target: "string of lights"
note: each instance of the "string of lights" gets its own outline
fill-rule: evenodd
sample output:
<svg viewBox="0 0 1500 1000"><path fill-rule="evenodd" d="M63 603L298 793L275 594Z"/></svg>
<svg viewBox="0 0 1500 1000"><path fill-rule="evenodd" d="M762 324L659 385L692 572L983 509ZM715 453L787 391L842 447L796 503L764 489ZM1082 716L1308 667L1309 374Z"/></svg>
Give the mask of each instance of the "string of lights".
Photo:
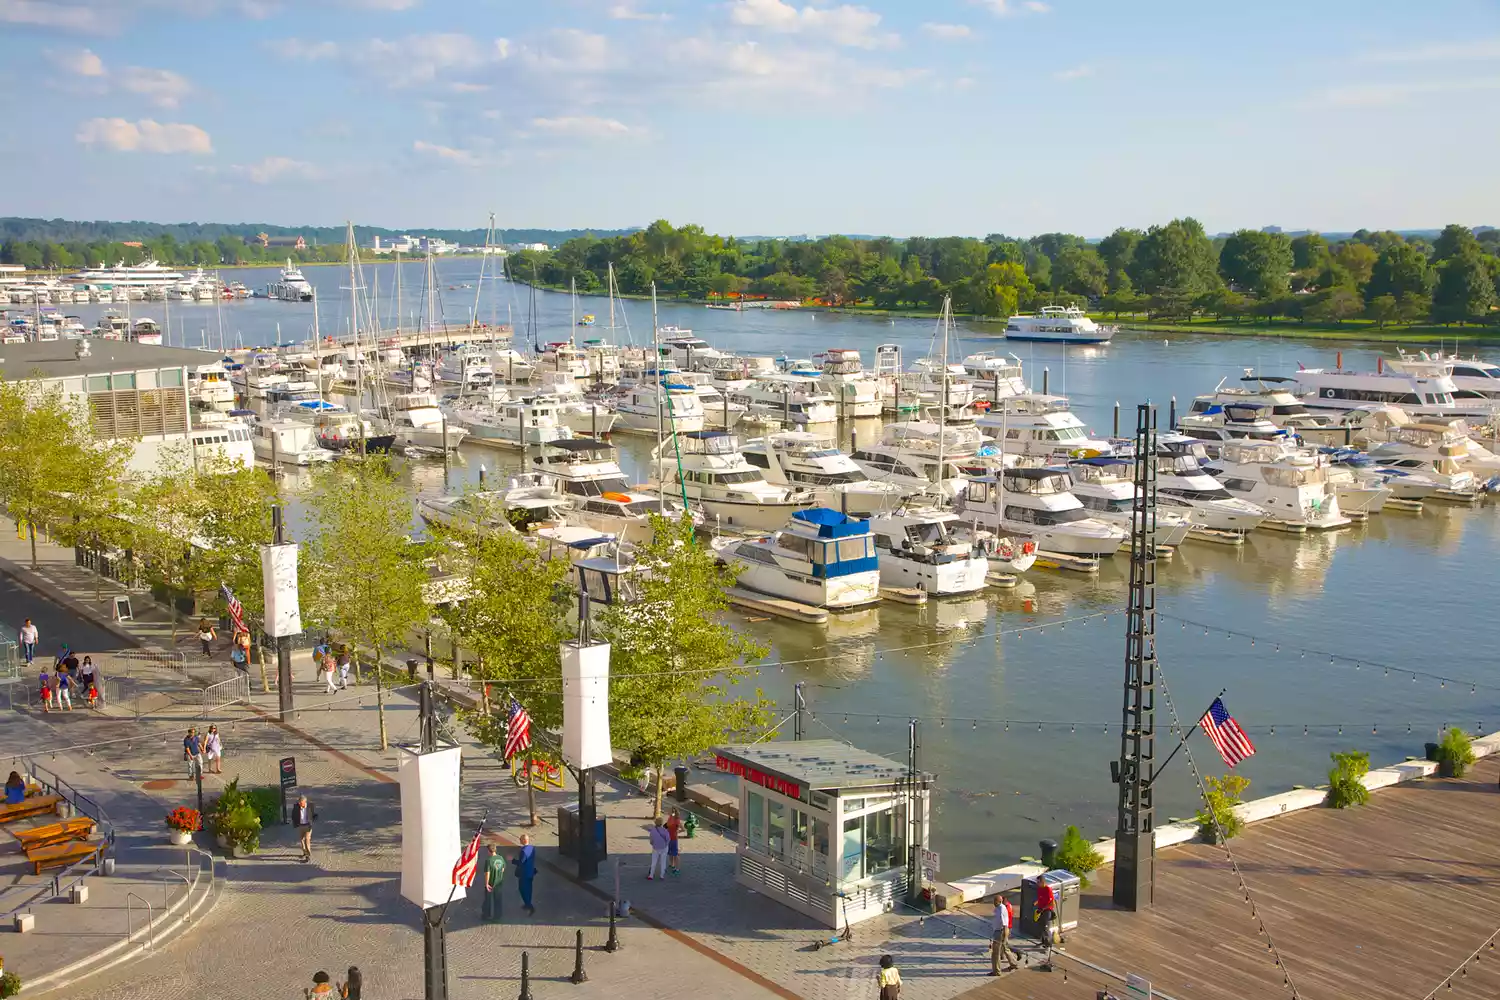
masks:
<svg viewBox="0 0 1500 1000"><path fill-rule="evenodd" d="M1466 979L1468 975L1468 969L1472 965L1480 962L1482 954L1487 951L1493 952L1500 937L1500 928L1497 928L1491 935L1436 986L1424 996L1423 1000L1433 1000L1441 990L1453 991L1453 979Z"/></svg>
<svg viewBox="0 0 1500 1000"><path fill-rule="evenodd" d="M1260 935L1264 938L1275 965L1282 971L1284 985L1289 989L1293 1000L1300 1000L1300 995L1270 931L1260 915L1252 893L1222 827L1218 813L1209 798L1206 784L1198 767L1190 745L1186 740L1181 745L1203 801L1205 813L1212 819L1218 844L1224 850ZM1173 733L1182 731L1181 722L1159 659L1155 666L1156 681L1160 683L1172 720Z"/></svg>

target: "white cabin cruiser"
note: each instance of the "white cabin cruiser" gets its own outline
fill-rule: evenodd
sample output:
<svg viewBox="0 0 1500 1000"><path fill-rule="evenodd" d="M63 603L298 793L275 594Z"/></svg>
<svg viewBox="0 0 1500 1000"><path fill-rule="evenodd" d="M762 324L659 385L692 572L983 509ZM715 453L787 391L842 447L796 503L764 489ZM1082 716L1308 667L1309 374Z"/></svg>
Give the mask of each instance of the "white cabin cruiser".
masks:
<svg viewBox="0 0 1500 1000"><path fill-rule="evenodd" d="M1204 442L1206 452L1210 458L1216 458L1223 442L1235 440L1249 440L1291 445L1298 443L1295 433L1289 429L1277 425L1270 418L1272 404L1258 401L1240 401L1221 404L1211 403L1199 409L1195 401L1194 411L1179 418L1177 432Z"/></svg>
<svg viewBox="0 0 1500 1000"><path fill-rule="evenodd" d="M557 491L550 481L523 475L512 479L506 489L491 491L478 491L456 496L423 497L418 500L418 513L425 522L461 531L492 530L513 530L527 534L544 525L561 526L572 506L569 499Z"/></svg>
<svg viewBox="0 0 1500 1000"><path fill-rule="evenodd" d="M644 381L631 385L621 385L602 397L618 416L617 428L622 431L655 434L660 430L663 435L700 431L704 429L705 415L701 400L692 386L676 381L674 374L647 370Z"/></svg>
<svg viewBox="0 0 1500 1000"><path fill-rule="evenodd" d="M1233 403L1261 404L1266 408L1263 414L1273 424L1298 432L1308 429L1322 429L1337 426L1337 417L1330 413L1310 410L1291 389L1297 385L1294 378L1258 375L1253 368L1245 368L1237 386L1228 384L1228 378L1222 379L1212 393L1196 396L1189 412L1194 415L1205 412L1216 406L1223 407Z"/></svg>
<svg viewBox="0 0 1500 1000"><path fill-rule="evenodd" d="M447 425L436 396L429 392L414 392L393 395L387 406L382 408L382 414L393 428L397 446L440 451L444 449L456 450L469 433L467 428L455 425Z"/></svg>
<svg viewBox="0 0 1500 1000"><path fill-rule="evenodd" d="M495 381L495 373L487 351L476 348L458 348L441 355L435 373L439 381L467 388L478 388L490 386Z"/></svg>
<svg viewBox="0 0 1500 1000"><path fill-rule="evenodd" d="M1016 315L1009 318L1005 332L1006 339L1013 340L1056 342L1074 344L1097 344L1109 341L1119 329L1113 326L1101 326L1076 307L1045 306L1035 315Z"/></svg>
<svg viewBox="0 0 1500 1000"><path fill-rule="evenodd" d="M1401 437L1374 445L1368 452L1370 458L1378 467L1395 471L1416 484L1433 486L1425 495L1447 500L1467 502L1478 498L1483 483L1462 463L1468 452L1462 441L1435 434L1420 433L1421 424L1402 429ZM1394 481L1391 486L1402 497L1405 491Z"/></svg>
<svg viewBox="0 0 1500 1000"><path fill-rule="evenodd" d="M880 442L852 452L852 460L874 481L892 483L910 494L923 493L952 497L962 489L965 479L961 464L973 461L983 441L973 424L944 425L927 421L903 421L885 425Z"/></svg>
<svg viewBox="0 0 1500 1000"><path fill-rule="evenodd" d="M820 435L804 431L780 431L744 442L743 454L749 463L765 471L767 480L776 484L811 490L816 502L823 506L862 516L895 508L908 491L896 483L871 480L856 462L835 447L832 441Z"/></svg>
<svg viewBox="0 0 1500 1000"><path fill-rule="evenodd" d="M1351 520L1340 511L1336 492L1328 483L1327 458L1318 454L1292 450L1278 443L1241 440L1225 443L1209 471L1231 494L1252 502L1268 513L1268 526L1291 531L1324 530L1348 525Z"/></svg>
<svg viewBox="0 0 1500 1000"><path fill-rule="evenodd" d="M785 524L793 512L814 504L812 492L767 482L762 471L747 461L740 451L738 438L726 431L690 431L664 442L660 453L653 449L653 460L658 470L655 489L663 497L679 496L702 510L706 524L738 530L773 531Z"/></svg>
<svg viewBox="0 0 1500 1000"><path fill-rule="evenodd" d="M1007 356L993 352L983 351L965 357L961 364L966 380L972 384L975 398L993 404L1008 397L1024 395L1030 391L1024 381L1021 361L1013 355Z"/></svg>
<svg viewBox="0 0 1500 1000"><path fill-rule="evenodd" d="M288 259L277 281L268 285L266 293L267 297L290 302L311 302L314 297L314 290L301 271Z"/></svg>
<svg viewBox="0 0 1500 1000"><path fill-rule="evenodd" d="M198 415L199 423L190 432L195 468L204 471L225 467L230 469L254 467L255 457L252 426L243 418L254 416L248 410L229 413L213 410Z"/></svg>
<svg viewBox="0 0 1500 1000"><path fill-rule="evenodd" d="M1025 534L1035 540L1040 551L1084 559L1098 559L1114 555L1128 537L1128 531L1113 523L1094 517L1071 491L1071 481L1066 471L1050 468L1007 468L996 475L970 478L955 500L955 509L963 520L1001 535Z"/></svg>
<svg viewBox="0 0 1500 1000"><path fill-rule="evenodd" d="M900 508L874 517L868 522L875 538L882 587L916 588L933 597L973 593L985 588L989 565L987 555L969 530L954 531L964 525L956 513L930 507Z"/></svg>
<svg viewBox="0 0 1500 1000"><path fill-rule="evenodd" d="M516 448L535 447L561 439L569 439L574 436L561 418L557 401L551 396L466 401L461 397L455 402L442 408L450 424L467 429L471 441Z"/></svg>
<svg viewBox="0 0 1500 1000"><path fill-rule="evenodd" d="M993 405L988 413L974 421L982 433L1002 445L1006 453L1053 459L1088 457L1113 454L1113 447L1108 441L1091 437L1084 423L1071 410L1066 396L1027 393L1006 398Z"/></svg>
<svg viewBox="0 0 1500 1000"><path fill-rule="evenodd" d="M307 466L331 461L336 453L318 444L316 429L312 423L298 420L265 420L256 422L252 428L253 435L252 442L256 458L274 464Z"/></svg>
<svg viewBox="0 0 1500 1000"><path fill-rule="evenodd" d="M470 349L484 357L485 364L489 367L492 378L511 384L529 382L538 370L534 363L513 348L507 347L487 351L480 347Z"/></svg>
<svg viewBox="0 0 1500 1000"><path fill-rule="evenodd" d="M197 366L188 370L188 390L190 400L203 409L226 410L232 408L235 401L235 392L227 370L221 361Z"/></svg>
<svg viewBox="0 0 1500 1000"><path fill-rule="evenodd" d="M1134 461L1112 456L1073 460L1067 467L1072 483L1072 491L1092 517L1119 525L1128 532L1132 528L1135 496ZM1158 497L1155 545L1176 547L1186 539L1193 525L1186 515L1164 508Z"/></svg>
<svg viewBox="0 0 1500 1000"><path fill-rule="evenodd" d="M730 403L744 406L750 416L800 427L836 422L838 411L834 398L819 387L820 376L786 372L778 372L755 379L742 389L727 393Z"/></svg>
<svg viewBox="0 0 1500 1000"><path fill-rule="evenodd" d="M609 532L627 542L644 544L653 538L652 515L659 514L674 520L684 514L680 502L636 490L630 485L619 465L614 447L603 441L579 438L550 442L533 461L536 473L552 478L556 489L571 499L573 510L569 517L598 531Z"/></svg>
<svg viewBox="0 0 1500 1000"><path fill-rule="evenodd" d="M871 373L865 371L859 352L851 349L830 349L823 354L821 373L818 377L819 389L833 397L840 418L880 417L882 408L880 385Z"/></svg>
<svg viewBox="0 0 1500 1000"><path fill-rule="evenodd" d="M1269 514L1263 508L1229 493L1201 464L1208 459L1203 442L1177 433L1163 433L1158 436L1157 477L1157 508L1179 508L1195 526L1212 531L1246 534L1263 523Z"/></svg>
<svg viewBox="0 0 1500 1000"><path fill-rule="evenodd" d="M768 537L741 540L723 539L714 542L719 559L735 569L738 586L769 596L836 611L862 607L879 601L881 581L875 541L868 522L825 508L813 508L794 512L785 526Z"/></svg>

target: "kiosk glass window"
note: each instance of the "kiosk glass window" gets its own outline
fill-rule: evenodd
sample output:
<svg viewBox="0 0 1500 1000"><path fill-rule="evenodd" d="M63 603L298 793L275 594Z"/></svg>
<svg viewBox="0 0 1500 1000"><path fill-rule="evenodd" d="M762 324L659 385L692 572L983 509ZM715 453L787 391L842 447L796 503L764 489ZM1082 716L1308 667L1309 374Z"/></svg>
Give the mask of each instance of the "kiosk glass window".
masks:
<svg viewBox="0 0 1500 1000"><path fill-rule="evenodd" d="M747 803L748 819L746 827L748 831L748 842L750 847L756 849L763 849L765 845L764 816L764 797L758 793L750 792L747 796Z"/></svg>
<svg viewBox="0 0 1500 1000"><path fill-rule="evenodd" d="M782 856L786 853L787 813L787 806L783 803L773 800L768 800L767 845L771 854L775 856Z"/></svg>
<svg viewBox="0 0 1500 1000"><path fill-rule="evenodd" d="M864 860L865 876L873 876L905 864L903 824L899 822L897 811L892 808L865 814L864 819L864 841L865 849Z"/></svg>
<svg viewBox="0 0 1500 1000"><path fill-rule="evenodd" d="M864 817L845 819L843 826L841 874L841 881L859 880L864 877Z"/></svg>

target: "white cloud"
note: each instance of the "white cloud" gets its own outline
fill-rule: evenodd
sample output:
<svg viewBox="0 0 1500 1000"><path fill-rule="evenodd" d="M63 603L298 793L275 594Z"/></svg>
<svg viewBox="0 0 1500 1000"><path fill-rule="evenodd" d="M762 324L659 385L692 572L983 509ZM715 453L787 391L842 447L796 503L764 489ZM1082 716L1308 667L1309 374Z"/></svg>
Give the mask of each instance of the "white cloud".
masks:
<svg viewBox="0 0 1500 1000"><path fill-rule="evenodd" d="M1050 5L1040 0L1027 0L1023 3L1016 4L1011 0L970 0L970 2L985 7L997 16L1008 16L1024 13L1045 13L1051 10Z"/></svg>
<svg viewBox="0 0 1500 1000"><path fill-rule="evenodd" d="M553 134L595 138L623 136L633 131L630 127L615 119L591 116L566 116L550 118L540 117L532 119L532 126L544 132Z"/></svg>
<svg viewBox="0 0 1500 1000"><path fill-rule="evenodd" d="M627 3L617 3L609 8L608 15L611 19L620 20L651 21L665 21L670 19L670 15L663 12L649 12L639 10Z"/></svg>
<svg viewBox="0 0 1500 1000"><path fill-rule="evenodd" d="M132 66L125 69L119 76L119 85L125 90L145 97L158 107L175 108L193 90L188 80L180 74L167 70Z"/></svg>
<svg viewBox="0 0 1500 1000"><path fill-rule="evenodd" d="M213 152L210 135L198 126L176 123L161 123L148 119L133 122L120 118L97 118L82 122L74 138L80 143L89 146L97 145L120 151L205 155Z"/></svg>
<svg viewBox="0 0 1500 1000"><path fill-rule="evenodd" d="M1069 81L1089 77L1094 74L1094 70L1092 66L1084 64L1075 67L1055 72L1052 78L1062 81Z"/></svg>
<svg viewBox="0 0 1500 1000"><path fill-rule="evenodd" d="M919 26L922 32L933 38L943 40L961 40L971 38L973 34L969 26L961 24L954 24L926 22Z"/></svg>
<svg viewBox="0 0 1500 1000"><path fill-rule="evenodd" d="M480 164L480 159L477 155L470 151L438 144L431 143L421 140L415 140L413 144L413 151L425 155L431 156L450 163L465 166L476 166Z"/></svg>
<svg viewBox="0 0 1500 1000"><path fill-rule="evenodd" d="M404 11L417 7L422 0L342 0L346 6L373 10L394 11Z"/></svg>
<svg viewBox="0 0 1500 1000"><path fill-rule="evenodd" d="M1381 108L1412 104L1414 98L1439 94L1500 90L1500 77L1484 77L1460 80L1357 84L1332 88L1314 96L1305 106L1314 108Z"/></svg>
<svg viewBox="0 0 1500 1000"><path fill-rule="evenodd" d="M60 70L77 76L91 78L100 78L106 76L106 70L102 59L92 51L85 49L61 51L48 53L50 59Z"/></svg>
<svg viewBox="0 0 1500 1000"><path fill-rule="evenodd" d="M1430 43L1406 49L1371 52L1363 56L1363 61L1393 63L1471 61L1500 60L1500 37L1470 41L1443 43Z"/></svg>
<svg viewBox="0 0 1500 1000"><path fill-rule="evenodd" d="M267 45L272 51L283 58L304 61L313 61L337 58L341 51L338 45L332 41L310 42L294 37L267 42Z"/></svg>
<svg viewBox="0 0 1500 1000"><path fill-rule="evenodd" d="M281 156L271 156L253 164L235 165L228 168L229 172L244 177L256 184L267 185L283 179L315 180L322 175L311 163Z"/></svg>
<svg viewBox="0 0 1500 1000"><path fill-rule="evenodd" d="M785 33L803 33L824 38L840 45L870 48L894 45L900 40L896 34L875 32L882 19L880 14L865 7L846 4L835 7L820 8L811 6L799 8L782 0L734 0L731 9L731 18L735 23Z"/></svg>
<svg viewBox="0 0 1500 1000"><path fill-rule="evenodd" d="M83 33L100 33L111 28L101 12L88 5L54 0L0 0L0 23L57 29Z"/></svg>

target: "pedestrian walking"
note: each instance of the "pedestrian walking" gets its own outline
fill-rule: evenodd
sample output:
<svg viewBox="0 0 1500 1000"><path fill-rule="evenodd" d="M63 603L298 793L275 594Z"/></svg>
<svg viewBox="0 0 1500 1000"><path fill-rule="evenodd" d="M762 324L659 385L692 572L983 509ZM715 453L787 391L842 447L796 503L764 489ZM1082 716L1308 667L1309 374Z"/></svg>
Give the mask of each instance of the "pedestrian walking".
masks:
<svg viewBox="0 0 1500 1000"><path fill-rule="evenodd" d="M200 778L203 772L202 741L195 727L190 727L183 741L183 747L184 761L188 763L188 779Z"/></svg>
<svg viewBox="0 0 1500 1000"><path fill-rule="evenodd" d="M533 904L533 884L536 873L535 847L531 844L529 834L522 833L520 840L520 850L512 861L512 865L515 870L519 892L523 906L529 915L535 915L535 908Z"/></svg>
<svg viewBox="0 0 1500 1000"><path fill-rule="evenodd" d="M1009 936L1013 921L1013 914L1010 904L1003 895L997 893L993 899L995 909L992 918L991 975L1000 975L1000 961L1003 956L1007 962L1006 971L1013 971L1018 968L1019 952L1012 948L1009 942Z"/></svg>
<svg viewBox="0 0 1500 1000"><path fill-rule="evenodd" d="M305 795L300 795L293 809L293 822L298 831L303 862L309 862L311 858L311 841L313 829L313 824L317 817L315 810Z"/></svg>
<svg viewBox="0 0 1500 1000"><path fill-rule="evenodd" d="M649 831L649 837L651 848L651 858L648 870L648 880L652 880L659 873L662 878L666 878L667 862L667 853L670 843L670 836L666 828L662 817L658 815Z"/></svg>
<svg viewBox="0 0 1500 1000"><path fill-rule="evenodd" d="M899 1000L901 992L901 977L891 955L885 954L879 959L879 969L877 979L879 990L879 1000Z"/></svg>
<svg viewBox="0 0 1500 1000"><path fill-rule="evenodd" d="M673 807L667 820L665 826L669 834L668 855L668 863L670 871L673 876L679 875L679 834L683 824L681 816L678 808Z"/></svg>
<svg viewBox="0 0 1500 1000"><path fill-rule="evenodd" d="M30 618L26 618L18 634L18 639L25 662L29 665L33 662L36 646L39 640L39 634L38 630Z"/></svg>
<svg viewBox="0 0 1500 1000"><path fill-rule="evenodd" d="M204 750L205 758L213 763L213 773L222 775L222 757L223 751L222 740L216 725L210 725L207 735L204 741Z"/></svg>
<svg viewBox="0 0 1500 1000"><path fill-rule="evenodd" d="M76 653L67 647L64 647L65 653L62 659L62 663L64 668L71 676L76 677L80 664L79 658Z"/></svg>
<svg viewBox="0 0 1500 1000"><path fill-rule="evenodd" d="M79 669L79 683L81 688L86 690L94 685L97 671L95 666L90 656L86 655L83 659Z"/></svg>
<svg viewBox="0 0 1500 1000"><path fill-rule="evenodd" d="M66 668L60 667L56 676L57 702L59 708L64 708L68 711L72 710L71 692L72 680Z"/></svg>
<svg viewBox="0 0 1500 1000"><path fill-rule="evenodd" d="M338 691L335 681L335 665L333 657L330 656L324 659L324 678L326 682L326 693L332 694Z"/></svg>
<svg viewBox="0 0 1500 1000"><path fill-rule="evenodd" d="M499 922L502 917L502 896L501 889L505 872L505 863L499 852L499 846L491 842L484 869L484 893L482 907L482 920L489 922Z"/></svg>
<svg viewBox="0 0 1500 1000"><path fill-rule="evenodd" d="M340 689L345 690L348 688L348 680L352 662L352 658L346 650L339 658L338 663L338 669L340 684Z"/></svg>
<svg viewBox="0 0 1500 1000"><path fill-rule="evenodd" d="M313 647L312 656L315 675L315 682L322 679L322 675L324 671L324 660L331 655L331 646L326 639Z"/></svg>
<svg viewBox="0 0 1500 1000"><path fill-rule="evenodd" d="M44 712L51 712L53 705L53 693L51 685L51 674L44 666L39 673L39 695Z"/></svg>
<svg viewBox="0 0 1500 1000"><path fill-rule="evenodd" d="M202 618L198 624L197 637L200 643L202 654L206 657L212 656L212 643L216 637L216 631L207 618Z"/></svg>
<svg viewBox="0 0 1500 1000"><path fill-rule="evenodd" d="M230 652L231 665L235 669L242 672L248 672L248 649L236 641L232 644Z"/></svg>

